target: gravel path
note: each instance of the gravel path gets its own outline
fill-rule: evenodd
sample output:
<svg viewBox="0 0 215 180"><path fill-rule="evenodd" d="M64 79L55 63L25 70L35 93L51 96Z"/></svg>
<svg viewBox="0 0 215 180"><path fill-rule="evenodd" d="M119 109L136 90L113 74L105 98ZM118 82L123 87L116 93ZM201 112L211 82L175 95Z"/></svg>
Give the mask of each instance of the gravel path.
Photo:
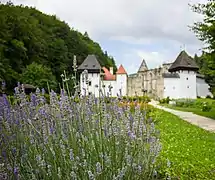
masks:
<svg viewBox="0 0 215 180"><path fill-rule="evenodd" d="M171 109L158 105L156 101L151 101L153 102L148 103L155 107L171 113L192 124L200 127L206 130L213 132L215 132L215 120L205 117L194 114L191 112L185 112Z"/></svg>

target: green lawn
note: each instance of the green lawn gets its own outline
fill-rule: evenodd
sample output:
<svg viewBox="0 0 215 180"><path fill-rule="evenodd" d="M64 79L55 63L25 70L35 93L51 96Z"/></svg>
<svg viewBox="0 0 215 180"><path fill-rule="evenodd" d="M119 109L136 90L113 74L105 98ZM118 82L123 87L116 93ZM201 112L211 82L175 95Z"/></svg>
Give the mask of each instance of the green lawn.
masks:
<svg viewBox="0 0 215 180"><path fill-rule="evenodd" d="M164 104L164 106L172 109L183 111L189 112L193 112L195 114L206 117L210 118L215 120L215 108L212 108L211 111L207 112L203 112L200 108L190 107L179 107L167 104Z"/></svg>
<svg viewBox="0 0 215 180"><path fill-rule="evenodd" d="M153 114L157 128L161 131L160 132L162 147L162 151L158 162L162 163L161 174L168 172L174 177L172 179L198 180L215 179L215 134L209 132L190 124L189 123L170 113L160 110L155 110L154 115ZM168 168L167 163L167 158L171 163L170 168Z"/></svg>

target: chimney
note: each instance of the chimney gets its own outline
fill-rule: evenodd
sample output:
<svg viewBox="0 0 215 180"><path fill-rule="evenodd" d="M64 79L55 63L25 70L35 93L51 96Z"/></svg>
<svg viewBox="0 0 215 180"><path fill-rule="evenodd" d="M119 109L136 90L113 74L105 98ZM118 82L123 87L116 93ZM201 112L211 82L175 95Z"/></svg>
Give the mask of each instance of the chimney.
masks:
<svg viewBox="0 0 215 180"><path fill-rule="evenodd" d="M111 74L113 75L113 67L110 67L109 69Z"/></svg>

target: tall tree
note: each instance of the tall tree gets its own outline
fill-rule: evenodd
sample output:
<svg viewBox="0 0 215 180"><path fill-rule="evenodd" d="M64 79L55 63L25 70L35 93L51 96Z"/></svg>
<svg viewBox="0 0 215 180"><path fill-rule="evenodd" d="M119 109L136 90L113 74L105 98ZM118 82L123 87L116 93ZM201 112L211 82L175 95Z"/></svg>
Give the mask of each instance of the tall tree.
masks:
<svg viewBox="0 0 215 180"><path fill-rule="evenodd" d="M206 47L205 46L206 51L203 54L201 58L203 62L204 66L202 67L202 71L204 74L208 83L210 84L212 92L215 96L215 1L213 0L208 0L205 4L201 3L196 4L192 6L192 10L197 13L201 15L203 15L203 21L199 22L196 22L192 27L192 29L198 38L205 43Z"/></svg>
<svg viewBox="0 0 215 180"><path fill-rule="evenodd" d="M90 39L87 33L83 34L69 27L67 23L61 21L55 16L49 16L31 7L15 6L10 2L6 4L0 4L0 76L7 82L7 88L12 91L14 87L21 79L27 66L34 62L42 65L50 69L55 77L57 84L61 82L61 78L60 76L65 69L69 76L74 73L72 68L73 62L73 56L76 54L78 66L86 58L88 54L93 54L97 55L101 65L109 67L111 66L115 67L115 61L108 56L106 56L99 44ZM7 71L4 73L1 71L3 70Z"/></svg>
<svg viewBox="0 0 215 180"><path fill-rule="evenodd" d="M44 88L47 89L47 83L48 83L51 89L55 89L57 85L55 77L52 73L51 69L40 64L35 63L31 63L33 64L28 65L22 75L21 79L22 83L25 83L33 85L40 88Z"/></svg>

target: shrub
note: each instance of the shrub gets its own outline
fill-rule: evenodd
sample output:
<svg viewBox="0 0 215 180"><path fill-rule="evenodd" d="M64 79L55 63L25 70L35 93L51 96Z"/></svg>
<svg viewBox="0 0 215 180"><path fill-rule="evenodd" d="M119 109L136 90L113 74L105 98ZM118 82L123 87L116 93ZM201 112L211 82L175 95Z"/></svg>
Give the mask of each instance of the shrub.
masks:
<svg viewBox="0 0 215 180"><path fill-rule="evenodd" d="M211 99L213 98L209 95L207 95L206 98Z"/></svg>
<svg viewBox="0 0 215 180"><path fill-rule="evenodd" d="M211 105L210 105L206 102L204 102L202 106L202 110L203 112L207 112L211 111L212 107Z"/></svg>
<svg viewBox="0 0 215 180"><path fill-rule="evenodd" d="M178 99L176 102L176 106L179 107L193 107L195 105L196 101L192 99Z"/></svg>
<svg viewBox="0 0 215 180"><path fill-rule="evenodd" d="M145 111L141 111L140 106L135 106L135 111L131 113L130 108L126 106L120 107L118 99L110 99L110 103L106 103L104 98L98 99L91 96L80 98L82 99L70 98L65 95L64 91L61 92L60 98L53 91L45 97L50 99L50 103L46 102L42 94L37 90L37 94L31 94L30 99L25 97L25 94L16 91L16 95L19 99L19 104L11 105L5 95L0 103L1 127L0 139L2 140L0 146L0 152L1 166L0 173L6 173L8 179L155 179L156 169L156 160L159 154L160 146L158 135L153 122L146 117Z"/></svg>
<svg viewBox="0 0 215 180"><path fill-rule="evenodd" d="M144 102L147 103L151 101L150 97L146 96L124 96L123 95L122 100L127 101L128 100L130 102L136 101L140 102Z"/></svg>
<svg viewBox="0 0 215 180"><path fill-rule="evenodd" d="M159 102L161 104L169 104L170 100L170 98L168 97L166 98L160 99Z"/></svg>

